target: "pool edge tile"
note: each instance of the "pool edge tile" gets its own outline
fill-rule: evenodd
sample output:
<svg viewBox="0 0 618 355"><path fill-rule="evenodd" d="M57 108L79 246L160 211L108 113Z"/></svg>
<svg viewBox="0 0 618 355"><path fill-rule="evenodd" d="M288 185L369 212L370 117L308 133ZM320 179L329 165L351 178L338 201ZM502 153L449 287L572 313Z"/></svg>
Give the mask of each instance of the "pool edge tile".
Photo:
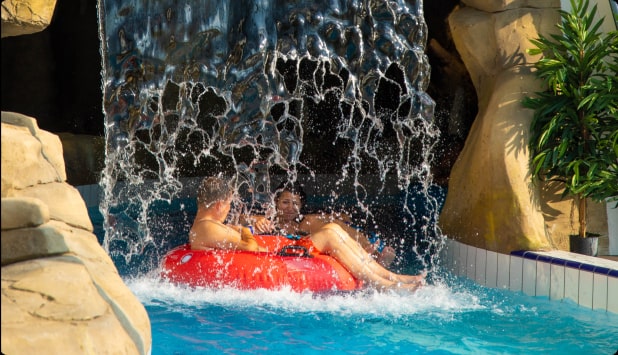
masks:
<svg viewBox="0 0 618 355"><path fill-rule="evenodd" d="M537 270L537 264L536 260L527 258L523 258L522 261L523 262L522 269L522 290L524 294L531 296L536 296Z"/></svg>
<svg viewBox="0 0 618 355"><path fill-rule="evenodd" d="M499 253L497 254L498 258L497 278L496 287L503 289L509 289L510 260L510 256L506 254Z"/></svg>
<svg viewBox="0 0 618 355"><path fill-rule="evenodd" d="M523 258L518 256L510 256L510 260L509 283L509 288L511 291L518 292L522 291L523 287Z"/></svg>
<svg viewBox="0 0 618 355"><path fill-rule="evenodd" d="M593 304L594 282L594 273L584 270L579 270L579 284L578 288L579 298L579 303L580 305L588 308L592 308Z"/></svg>
<svg viewBox="0 0 618 355"><path fill-rule="evenodd" d="M592 309L599 310L607 310L608 292L608 279L607 275L602 274L598 273L593 273L593 290L592 305Z"/></svg>
<svg viewBox="0 0 618 355"><path fill-rule="evenodd" d="M469 246L465 244L461 243L460 244L458 260L459 264L457 268L458 276L465 276L467 272L467 259Z"/></svg>
<svg viewBox="0 0 618 355"><path fill-rule="evenodd" d="M451 253L451 257L449 269L454 275L458 275L459 273L457 269L459 266L459 251L461 247L461 243L454 241L453 240L451 246L452 250Z"/></svg>
<svg viewBox="0 0 618 355"><path fill-rule="evenodd" d="M547 297L551 300L557 300L568 299L583 307L618 313L618 262L559 250L549 251L528 251L522 250L504 254L455 242L458 246L457 251L452 254L458 265L454 269L458 276L464 276L481 285L488 287L507 289L516 292L521 292L530 296Z"/></svg>
<svg viewBox="0 0 618 355"><path fill-rule="evenodd" d="M561 300L565 298L565 267L561 265L553 264L549 264L550 268L550 283L549 296L551 300ZM577 300L574 301L577 302Z"/></svg>
<svg viewBox="0 0 618 355"><path fill-rule="evenodd" d="M465 274L466 277L472 280L476 280L476 258L477 252L479 248L471 246L468 246L467 250Z"/></svg>
<svg viewBox="0 0 618 355"><path fill-rule="evenodd" d="M550 286L551 280L550 282L551 272L551 264L537 260L536 263L536 278L535 282L536 290L535 296L546 297L550 297Z"/></svg>
<svg viewBox="0 0 618 355"><path fill-rule="evenodd" d="M498 253L491 251L487 251L486 256L486 273L485 278L486 282L486 286L494 288L498 287L497 286L498 262Z"/></svg>
<svg viewBox="0 0 618 355"><path fill-rule="evenodd" d="M613 313L618 314L618 278L614 277L608 277L608 286L607 295L608 293L607 299L608 297L607 311Z"/></svg>
<svg viewBox="0 0 618 355"><path fill-rule="evenodd" d="M487 251L484 249L477 248L476 253L476 263L475 261L476 266L475 279L474 279L477 283L486 286L486 280L487 258Z"/></svg>
<svg viewBox="0 0 618 355"><path fill-rule="evenodd" d="M564 267L564 297L573 301L579 305L579 293L580 281L579 283L580 271L569 267L562 266Z"/></svg>

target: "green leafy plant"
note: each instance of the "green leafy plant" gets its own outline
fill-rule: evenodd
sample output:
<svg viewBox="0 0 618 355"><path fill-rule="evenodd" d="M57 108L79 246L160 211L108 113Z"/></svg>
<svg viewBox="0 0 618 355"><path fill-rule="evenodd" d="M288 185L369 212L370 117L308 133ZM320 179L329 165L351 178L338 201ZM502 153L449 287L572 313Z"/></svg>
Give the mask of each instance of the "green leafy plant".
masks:
<svg viewBox="0 0 618 355"><path fill-rule="evenodd" d="M587 198L597 201L618 201L618 31L603 34L599 31L603 18L595 23L596 5L589 11L589 0L571 0L572 12L560 11L562 22L556 26L561 33L530 40L535 47L526 51L532 55L544 55L536 64L536 76L547 84L547 91L537 92L535 97L524 97L523 105L535 111L530 128L530 165L532 180L559 181L564 184L563 198L568 195L575 196L578 203L579 221L579 237L585 237L587 225Z"/></svg>

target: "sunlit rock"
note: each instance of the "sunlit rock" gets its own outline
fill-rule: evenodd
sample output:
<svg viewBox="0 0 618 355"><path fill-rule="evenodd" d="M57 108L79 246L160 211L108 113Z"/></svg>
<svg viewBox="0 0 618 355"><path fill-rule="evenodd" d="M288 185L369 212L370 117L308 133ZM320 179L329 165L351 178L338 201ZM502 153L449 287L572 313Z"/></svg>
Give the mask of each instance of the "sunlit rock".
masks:
<svg viewBox="0 0 618 355"><path fill-rule="evenodd" d="M479 98L479 113L471 129L464 148L452 170L447 198L440 219L441 230L450 237L480 248L506 253L516 250L545 250L553 248L551 241L545 233L544 219L539 205L538 190L530 184L527 167L529 158L527 150L528 129L531 112L522 108L521 99L532 91L539 88L531 71L530 59L525 52L528 40L537 36L537 31L549 28L559 19L556 9L516 9L490 13L467 7L454 11L448 18L458 50L470 73Z"/></svg>
<svg viewBox="0 0 618 355"><path fill-rule="evenodd" d="M534 9L525 1L502 2L490 1L466 1L471 7L458 8L448 18L457 48L470 74L478 95L479 112L467 138L465 146L451 172L447 198L439 220L442 231L450 237L473 246L505 253L518 250L568 249L565 241L572 229L569 219L573 217L572 199L563 200L546 186L533 185L528 172L529 157L528 153L529 127L533 112L522 107L521 100L542 89L532 70L533 64L539 57L530 57L525 50L531 47L530 39L539 38L539 33L548 34L556 31L555 25L559 20L559 1L536 2ZM592 220L591 225L603 228L603 224ZM604 216L600 213L592 219L602 220Z"/></svg>
<svg viewBox="0 0 618 355"><path fill-rule="evenodd" d="M1 158L2 170L1 186L2 196L7 196L9 191L15 189L21 189L38 184L44 184L54 182L62 182L66 180L65 167L62 158L62 147L58 137L47 132L39 130L35 120L20 114L9 112L2 112L1 148L3 153Z"/></svg>
<svg viewBox="0 0 618 355"><path fill-rule="evenodd" d="M2 267L2 352L8 354L48 353L69 354L99 353L122 354L148 354L151 347L150 321L144 307L131 292L120 277L113 262L98 243L84 202L77 190L66 182L61 143L57 136L39 129L34 119L23 115L2 112L2 231L1 235Z"/></svg>
<svg viewBox="0 0 618 355"><path fill-rule="evenodd" d="M65 256L59 257L45 258L26 263L19 263L2 267L2 352L8 354L35 354L39 353L58 354L112 353L121 354L134 354L145 353L143 346L130 335L135 331L132 324L127 324L127 318L119 317L107 297L92 280L91 272L75 257Z"/></svg>
<svg viewBox="0 0 618 355"><path fill-rule="evenodd" d="M42 226L35 228L24 228L2 231L2 266L18 262L67 253L69 250L62 235L54 228L47 226Z"/></svg>
<svg viewBox="0 0 618 355"><path fill-rule="evenodd" d="M39 32L45 29L51 22L56 4L56 0L3 0L1 8L2 24L1 37L15 36L29 34Z"/></svg>
<svg viewBox="0 0 618 355"><path fill-rule="evenodd" d="M560 0L463 0L462 2L468 6L474 8L487 12L500 12L506 10L518 8L560 8Z"/></svg>
<svg viewBox="0 0 618 355"><path fill-rule="evenodd" d="M66 223L89 231L93 231L92 223L88 215L85 203L76 188L64 182L53 182L45 184L39 184L21 189L14 189L7 191L6 197L16 197L20 196L37 198L41 200L49 206L50 219L61 221Z"/></svg>
<svg viewBox="0 0 618 355"><path fill-rule="evenodd" d="M1 222L2 230L30 227L36 227L49 221L49 209L45 203L39 199L28 197L20 197L16 198L2 198L1 205L1 212L2 218Z"/></svg>

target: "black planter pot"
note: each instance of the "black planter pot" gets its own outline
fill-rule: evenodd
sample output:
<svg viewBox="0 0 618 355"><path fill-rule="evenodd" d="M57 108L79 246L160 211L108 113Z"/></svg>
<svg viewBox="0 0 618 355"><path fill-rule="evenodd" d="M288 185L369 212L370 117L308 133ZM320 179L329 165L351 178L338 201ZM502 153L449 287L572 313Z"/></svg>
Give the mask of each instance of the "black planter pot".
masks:
<svg viewBox="0 0 618 355"><path fill-rule="evenodd" d="M576 253L593 256L598 256L598 247L599 235L595 234L587 234L587 238L583 238L578 235L570 235L570 251Z"/></svg>

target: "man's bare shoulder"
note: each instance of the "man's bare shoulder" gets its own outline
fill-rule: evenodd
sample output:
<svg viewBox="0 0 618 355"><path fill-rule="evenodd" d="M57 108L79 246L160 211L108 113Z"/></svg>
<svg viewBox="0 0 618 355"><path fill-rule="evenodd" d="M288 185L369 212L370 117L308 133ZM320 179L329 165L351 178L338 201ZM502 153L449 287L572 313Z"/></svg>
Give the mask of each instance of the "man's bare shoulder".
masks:
<svg viewBox="0 0 618 355"><path fill-rule="evenodd" d="M198 240L203 241L211 239L216 239L220 236L224 234L228 231L225 226L210 220L198 220L200 221L195 221L190 231L190 240Z"/></svg>

